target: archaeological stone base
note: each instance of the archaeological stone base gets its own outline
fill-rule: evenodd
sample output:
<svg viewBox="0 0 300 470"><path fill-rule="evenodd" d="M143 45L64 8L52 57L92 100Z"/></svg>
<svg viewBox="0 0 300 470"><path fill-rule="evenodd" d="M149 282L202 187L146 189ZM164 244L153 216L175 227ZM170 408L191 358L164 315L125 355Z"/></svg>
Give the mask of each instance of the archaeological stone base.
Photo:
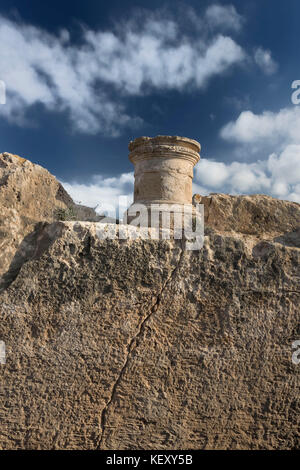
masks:
<svg viewBox="0 0 300 470"><path fill-rule="evenodd" d="M192 189L193 171L195 164L200 160L200 145L197 141L183 137L173 136L158 136L153 138L147 137L141 137L136 139L128 145L130 150L129 159L135 166L134 203L142 205L147 208L149 215L149 226L151 222L151 213L162 211L164 206L175 214L183 210L183 205L188 210L193 211L195 216L197 215L192 205ZM128 220L131 221L133 217L128 213ZM156 209L152 206L161 206L161 209Z"/></svg>

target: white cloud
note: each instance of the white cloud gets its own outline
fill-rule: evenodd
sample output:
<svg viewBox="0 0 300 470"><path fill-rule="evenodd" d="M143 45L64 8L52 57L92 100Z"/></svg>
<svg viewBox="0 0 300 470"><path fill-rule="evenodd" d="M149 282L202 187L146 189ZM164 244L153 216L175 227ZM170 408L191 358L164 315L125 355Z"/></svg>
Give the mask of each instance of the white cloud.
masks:
<svg viewBox="0 0 300 470"><path fill-rule="evenodd" d="M75 202L90 207L96 207L96 212L102 215L104 214L110 217L116 217L116 210L119 206L119 200L120 196L127 196L127 201L124 205L124 210L132 203L133 195L133 191L134 177L133 173L124 173L116 177L106 178L100 175L95 175L93 176L90 184L83 184L75 181L71 182L60 181Z"/></svg>
<svg viewBox="0 0 300 470"><path fill-rule="evenodd" d="M194 70L196 83L197 83L198 87L202 87L212 75L220 74L230 67L231 65L244 59L244 53L240 46L237 45L230 37L218 36L218 38L214 41L206 51L205 55L195 63L196 65L196 70Z"/></svg>
<svg viewBox="0 0 300 470"><path fill-rule="evenodd" d="M289 145L279 154L272 154L265 160L258 160L252 163L243 163L235 161L227 164L202 158L195 169L195 183L200 186L203 195L213 192L223 192L233 194L238 194L259 193L268 194L278 198L294 201L300 203L300 145Z"/></svg>
<svg viewBox="0 0 300 470"><path fill-rule="evenodd" d="M221 162L217 162L209 159L201 158L201 159L197 166L195 170L197 176L196 181L201 183L205 186L218 189L222 187L229 176L229 172L227 167L225 163Z"/></svg>
<svg viewBox="0 0 300 470"><path fill-rule="evenodd" d="M225 30L230 30L239 31L244 23L244 18L238 13L233 5L228 5L224 6L215 4L208 7L205 14L205 18L209 25L214 28L221 28Z"/></svg>
<svg viewBox="0 0 300 470"><path fill-rule="evenodd" d="M72 44L68 31L63 30L56 36L34 26L13 22L0 15L0 62L2 66L2 78L7 84L7 104L0 107L0 114L10 121L23 126L28 120L28 109L37 104L43 104L48 111L68 112L75 129L87 133L95 133L100 132L115 135L125 126L140 125L141 119L129 115L126 109L127 98L133 95L142 95L151 90L163 90L172 89L179 90L204 87L212 76L219 75L244 59L244 53L241 47L229 36L214 34L210 38L195 27L193 34L187 36L182 29L182 24L171 17L145 12L142 21L134 19L110 31L94 31L87 29L83 31L81 41L76 46Z"/></svg>
<svg viewBox="0 0 300 470"><path fill-rule="evenodd" d="M268 171L272 174L274 178L278 183L282 183L292 185L296 185L300 183L300 145L290 145L278 156L275 154L273 154L269 157L268 162Z"/></svg>
<svg viewBox="0 0 300 470"><path fill-rule="evenodd" d="M217 165L222 178L222 183L227 192L237 193L242 192L248 193L259 192L271 195L278 198L292 200L300 203L300 107L293 107L285 108L277 112L264 112L260 114L255 114L250 111L245 111L240 114L236 121L232 121L222 128L221 135L225 140L237 143L234 153L242 157L246 154L248 159L256 156L256 161L249 163L234 162L226 165L226 175L219 163L215 162L210 163ZM204 171L199 177L201 182L205 176L205 164Z"/></svg>
<svg viewBox="0 0 300 470"><path fill-rule="evenodd" d="M260 47L255 50L254 55L254 59L256 63L266 75L270 75L274 74L277 70L278 69L278 65L273 59L270 50L262 49L264 48Z"/></svg>
<svg viewBox="0 0 300 470"><path fill-rule="evenodd" d="M279 141L284 146L291 143L300 143L300 108L295 106L290 108L285 108L276 113L267 111L259 115L255 114L251 111L245 111L240 114L236 121L229 122L221 131L221 135L224 139L244 144L257 144L263 141L266 143L271 142L275 146Z"/></svg>

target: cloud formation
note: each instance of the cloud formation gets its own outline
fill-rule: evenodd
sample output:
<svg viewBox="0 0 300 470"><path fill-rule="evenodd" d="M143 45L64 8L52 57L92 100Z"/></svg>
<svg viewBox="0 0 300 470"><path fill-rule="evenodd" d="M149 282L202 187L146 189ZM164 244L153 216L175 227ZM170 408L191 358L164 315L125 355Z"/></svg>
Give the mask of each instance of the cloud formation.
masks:
<svg viewBox="0 0 300 470"><path fill-rule="evenodd" d="M274 74L277 70L278 68L278 64L273 60L272 55L270 50L263 49L262 47L259 47L255 50L254 55L254 59L256 63L266 75L270 75Z"/></svg>
<svg viewBox="0 0 300 470"><path fill-rule="evenodd" d="M63 30L57 37L35 26L20 24L0 16L0 63L6 65L2 67L3 78L7 86L7 104L0 107L0 114L11 122L22 125L30 122L30 111L34 105L41 104L49 111L67 112L75 130L91 134L99 132L116 136L121 129L127 126L138 126L142 120L138 117L129 115L126 107L130 96L140 96L155 90L181 90L202 89L215 75L220 75L234 65L243 61L245 54L241 47L229 36L219 34L225 29L236 29L241 20L234 8L217 6L208 8L206 13L208 21L214 26L214 31L209 35L194 27L191 21L188 36L183 25L182 18L178 21L170 16L146 12L141 21L137 18L124 23L109 31L94 31L87 28L82 30L82 36L75 46L71 41L68 31ZM216 20L222 8L222 22ZM187 14L186 22L190 21Z"/></svg>
<svg viewBox="0 0 300 470"><path fill-rule="evenodd" d="M127 196L127 201L124 201L123 211L133 202L133 193L134 175L131 173L124 173L115 177L108 177L106 178L101 175L94 175L91 180L91 184L83 184L75 181L71 182L61 181L63 186L73 199L77 203L96 208L96 212L102 215L106 215L110 217L116 217L116 209L119 205L119 196Z"/></svg>
<svg viewBox="0 0 300 470"><path fill-rule="evenodd" d="M292 143L300 143L300 108L293 105L293 107L284 108L277 113L266 111L261 114L255 114L251 111L243 111L236 120L230 122L222 128L221 135L225 140L246 144L255 144L263 142L266 143L271 142L274 147L280 141L282 146Z"/></svg>
<svg viewBox="0 0 300 470"><path fill-rule="evenodd" d="M224 6L224 5L215 4L208 7L205 13L205 18L209 25L213 28L220 28L224 30L229 30L238 31L241 29L244 22L244 18L238 13L233 5L228 5Z"/></svg>
<svg viewBox="0 0 300 470"><path fill-rule="evenodd" d="M222 192L232 194L252 194L257 193L268 194L278 198L298 202L300 203L300 145L289 145L280 154L271 154L266 160L258 160L252 163L246 163L235 161L227 164L205 158L201 159L195 170L195 183L200 186L203 195L212 192Z"/></svg>
<svg viewBox="0 0 300 470"><path fill-rule="evenodd" d="M251 111L243 111L235 121L230 122L220 130L222 138L236 144L235 153L242 157L246 154L248 158L256 156L256 161L250 163L236 162L226 164L205 159L199 164L197 172L199 182L210 188L218 189L235 194L240 192L247 193L260 192L284 199L300 202L300 108L295 106L281 109L278 113L265 111L261 114L255 114Z"/></svg>

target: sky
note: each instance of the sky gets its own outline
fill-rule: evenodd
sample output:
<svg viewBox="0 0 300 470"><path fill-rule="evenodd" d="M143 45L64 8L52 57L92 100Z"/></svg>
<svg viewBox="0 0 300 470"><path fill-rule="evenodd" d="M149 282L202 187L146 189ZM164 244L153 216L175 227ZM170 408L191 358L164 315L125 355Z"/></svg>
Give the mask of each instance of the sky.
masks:
<svg viewBox="0 0 300 470"><path fill-rule="evenodd" d="M267 194L282 199L300 202L300 98L300 82L291 85L300 79L299 60L299 33L300 1L294 0L197 1L93 0L80 1L0 0L0 81L5 83L6 103L0 105L0 150L20 155L46 168L60 180L75 201L94 207L100 212L112 210L120 195L133 195L133 166L128 159L128 142L140 136L179 135L198 140L202 144L201 159L195 168L194 191L203 195L213 192L235 194Z"/></svg>

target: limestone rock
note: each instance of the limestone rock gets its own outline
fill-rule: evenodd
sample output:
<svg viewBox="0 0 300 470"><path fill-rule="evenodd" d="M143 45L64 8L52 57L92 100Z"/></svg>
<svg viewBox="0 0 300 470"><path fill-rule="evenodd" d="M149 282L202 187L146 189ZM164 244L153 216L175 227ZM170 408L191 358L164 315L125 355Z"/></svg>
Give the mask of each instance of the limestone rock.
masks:
<svg viewBox="0 0 300 470"><path fill-rule="evenodd" d="M63 216L72 214L76 220L100 220L92 209L76 205L55 177L42 167L18 156L3 152L0 156L0 276L7 270L19 245L26 235L33 231L35 224L42 221L52 222Z"/></svg>
<svg viewBox="0 0 300 470"><path fill-rule="evenodd" d="M299 402L300 366L292 362L292 343L299 339L299 252L296 228L299 217L299 205L260 196L240 198L218 195L212 197L217 216L209 208L209 198L205 199L209 224L203 250L187 251L182 241L120 240L101 240L98 235L116 227L99 223L79 222L40 223L34 233L28 235L15 255L15 266L7 274L0 302L0 340L6 343L6 365L0 365L0 449L299 449ZM270 225L261 218L255 224L252 210L261 217L270 216Z"/></svg>
<svg viewBox="0 0 300 470"><path fill-rule="evenodd" d="M299 204L292 202L275 199L269 196L263 195L233 196L225 194L211 194L208 196L198 196L197 202L204 205L205 219L205 225L221 232L235 232L247 235L257 236L261 238L268 237L274 237L283 233L293 232L300 228L300 221Z"/></svg>
<svg viewBox="0 0 300 470"><path fill-rule="evenodd" d="M129 143L129 148L130 152L129 157L130 161L134 164L135 170L134 202L148 205L155 204L192 204L192 183L194 168L195 164L201 159L199 154L201 147L197 141L188 138L176 136L157 136L152 138L148 137L140 137Z"/></svg>

